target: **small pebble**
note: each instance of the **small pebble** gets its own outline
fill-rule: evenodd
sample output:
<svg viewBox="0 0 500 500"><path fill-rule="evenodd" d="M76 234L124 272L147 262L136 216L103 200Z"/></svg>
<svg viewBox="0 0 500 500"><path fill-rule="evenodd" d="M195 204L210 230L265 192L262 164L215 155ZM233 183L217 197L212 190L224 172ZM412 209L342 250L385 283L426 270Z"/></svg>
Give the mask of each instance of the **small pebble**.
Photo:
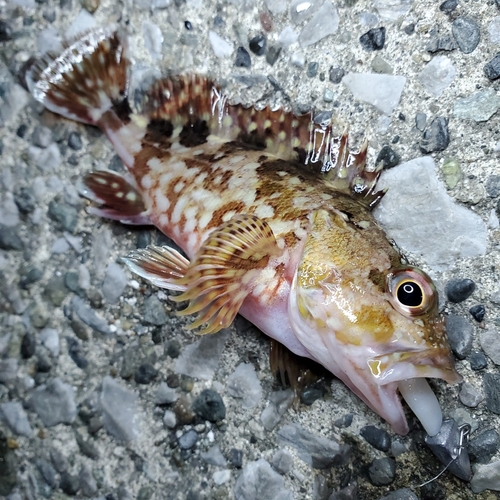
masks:
<svg viewBox="0 0 500 500"><path fill-rule="evenodd" d="M188 30L192 30L192 23L190 21L186 20L184 23L185 28Z"/></svg>
<svg viewBox="0 0 500 500"><path fill-rule="evenodd" d="M474 330L471 324L463 317L458 315L452 314L446 317L446 329L450 346L455 355L460 359L465 359L471 352Z"/></svg>
<svg viewBox="0 0 500 500"><path fill-rule="evenodd" d="M177 425L177 421L175 413L171 410L166 410L163 417L163 423L166 428L170 429L174 429Z"/></svg>
<svg viewBox="0 0 500 500"><path fill-rule="evenodd" d="M382 161L384 169L391 168L399 164L401 159L400 155L393 150L389 145L384 145L377 156L375 164L379 165Z"/></svg>
<svg viewBox="0 0 500 500"><path fill-rule="evenodd" d="M402 488L397 490L393 491L386 495L380 498L380 500L419 500L419 498L411 489L407 488ZM442 499L438 496L436 496L433 489L433 494L428 500L440 500L444 500L444 496ZM420 500L427 500L422 496Z"/></svg>
<svg viewBox="0 0 500 500"><path fill-rule="evenodd" d="M485 431L473 438L468 443L468 450L470 458L473 462L486 463L497 453L500 445L500 437L498 433L495 429L490 429Z"/></svg>
<svg viewBox="0 0 500 500"><path fill-rule="evenodd" d="M484 72L487 78L492 81L495 80L500 77L500 53L499 53L490 61L484 66Z"/></svg>
<svg viewBox="0 0 500 500"><path fill-rule="evenodd" d="M434 54L440 51L447 51L447 52L455 50L458 46L454 38L450 35L443 35L445 36L435 37L431 38L426 48L427 51Z"/></svg>
<svg viewBox="0 0 500 500"><path fill-rule="evenodd" d="M485 373L483 379L483 386L485 394L486 400L487 409L496 414L500 414L500 373Z"/></svg>
<svg viewBox="0 0 500 500"><path fill-rule="evenodd" d="M415 32L415 23L411 23L404 27L404 31L406 34L410 36L411 35Z"/></svg>
<svg viewBox="0 0 500 500"><path fill-rule="evenodd" d="M370 30L366 33L361 36L359 40L363 48L369 52L373 51L380 50L384 47L385 42L386 28L381 26L380 28L374 28Z"/></svg>
<svg viewBox="0 0 500 500"><path fill-rule="evenodd" d="M340 67L336 67L332 66L329 71L329 81L335 84L339 84L342 80L343 76L344 77L345 73L344 69Z"/></svg>
<svg viewBox="0 0 500 500"><path fill-rule="evenodd" d="M22 339L21 346L21 355L24 359L28 359L32 357L35 353L36 345L36 340L33 334L29 332L26 332Z"/></svg>
<svg viewBox="0 0 500 500"><path fill-rule="evenodd" d="M41 125L37 125L34 130L31 139L34 145L42 148L46 148L52 141L52 134L51 130L47 127Z"/></svg>
<svg viewBox="0 0 500 500"><path fill-rule="evenodd" d="M388 457L374 459L368 470L370 480L374 486L385 486L390 484L394 481L395 477L396 470L395 461Z"/></svg>
<svg viewBox="0 0 500 500"><path fill-rule="evenodd" d="M447 14L451 13L455 10L458 5L458 0L446 0L440 5L439 9L443 12Z"/></svg>
<svg viewBox="0 0 500 500"><path fill-rule="evenodd" d="M75 496L78 491L80 487L80 480L78 476L72 475L66 471L65 471L60 474L60 479L59 486L62 491L68 495Z"/></svg>
<svg viewBox="0 0 500 500"><path fill-rule="evenodd" d="M476 287L474 282L470 279L452 279L446 284L445 289L445 293L449 301L455 303L459 303L464 301L471 296L474 291Z"/></svg>
<svg viewBox="0 0 500 500"><path fill-rule="evenodd" d="M78 210L72 206L53 200L49 203L48 210L48 214L51 219L56 222L59 228L67 231L73 233L76 228L77 223L78 219Z"/></svg>
<svg viewBox="0 0 500 500"><path fill-rule="evenodd" d="M486 310L484 305L480 304L474 306L469 309L469 312L477 322L481 323L484 319Z"/></svg>
<svg viewBox="0 0 500 500"><path fill-rule="evenodd" d="M68 145L71 149L76 151L81 150L83 146L81 136L79 133L75 132L71 132L69 135L68 140Z"/></svg>
<svg viewBox="0 0 500 500"><path fill-rule="evenodd" d="M300 393L300 399L301 403L308 406L312 405L315 401L320 399L324 396L325 392L325 388L320 388L313 386L307 387Z"/></svg>
<svg viewBox="0 0 500 500"><path fill-rule="evenodd" d="M36 202L33 189L30 187L22 187L16 191L14 195L14 200L20 212L25 214L33 212L36 206Z"/></svg>
<svg viewBox="0 0 500 500"><path fill-rule="evenodd" d="M415 119L415 122L416 128L422 132L424 131L426 126L427 118L426 114L421 112L417 112Z"/></svg>
<svg viewBox="0 0 500 500"><path fill-rule="evenodd" d="M459 17L452 23L452 33L461 51L466 54L473 52L477 46L480 40L480 30L476 21L470 17Z"/></svg>
<svg viewBox="0 0 500 500"><path fill-rule="evenodd" d="M163 304L156 295L152 295L144 301L144 307L143 318L144 322L152 325L159 326L163 325L168 322L168 317L165 310L165 306Z"/></svg>
<svg viewBox="0 0 500 500"><path fill-rule="evenodd" d="M484 352L496 365L500 365L500 338L498 330L494 326L490 326L486 329L481 329L479 338L480 344Z"/></svg>
<svg viewBox="0 0 500 500"><path fill-rule="evenodd" d="M80 369L86 369L89 363L82 353L81 347L77 339L70 337L66 337L68 348L68 354L70 357Z"/></svg>
<svg viewBox="0 0 500 500"><path fill-rule="evenodd" d="M275 64L279 57L282 49L279 45L269 45L268 49L266 53L266 61L271 67Z"/></svg>
<svg viewBox="0 0 500 500"><path fill-rule="evenodd" d="M44 272L40 269L35 267L30 269L25 273L27 274L22 275L21 279L19 283L21 287L21 288L26 289L32 284L38 281L42 278Z"/></svg>
<svg viewBox="0 0 500 500"><path fill-rule="evenodd" d="M21 138L23 138L25 137L28 130L28 126L25 124L23 124L19 126L16 132L16 135Z"/></svg>
<svg viewBox="0 0 500 500"><path fill-rule="evenodd" d="M474 351L470 354L470 355L468 359L472 370L477 371L483 370L483 369L487 367L488 362L486 357L482 352Z"/></svg>
<svg viewBox="0 0 500 500"><path fill-rule="evenodd" d="M448 119L443 117L436 117L427 128L420 143L420 151L425 154L442 151L448 146L450 139L448 127Z"/></svg>
<svg viewBox="0 0 500 500"><path fill-rule="evenodd" d="M319 67L319 63L317 62L311 62L308 64L307 71L307 76L310 78L312 78L316 76L318 72Z"/></svg>
<svg viewBox="0 0 500 500"><path fill-rule="evenodd" d="M183 434L178 440L178 444L180 449L185 450L191 449L196 443L198 439L198 434L194 429L190 429L190 430Z"/></svg>
<svg viewBox="0 0 500 500"><path fill-rule="evenodd" d="M280 449L272 456L271 464L276 471L281 474L284 475L290 472L292 468L294 460L290 452L285 449Z"/></svg>
<svg viewBox="0 0 500 500"><path fill-rule="evenodd" d="M389 434L384 430L371 425L363 427L360 431L361 436L370 444L375 448L381 451L389 451L391 444L391 439Z"/></svg>
<svg viewBox="0 0 500 500"><path fill-rule="evenodd" d="M458 184L462 178L462 171L459 163L456 159L452 158L448 158L443 164L441 168L444 178L446 184L449 189L454 189Z"/></svg>
<svg viewBox="0 0 500 500"><path fill-rule="evenodd" d="M323 95L323 101L327 103L331 103L333 101L334 95L333 91L329 89L325 89Z"/></svg>
<svg viewBox="0 0 500 500"><path fill-rule="evenodd" d="M0 249L7 250L24 250L24 244L20 237L19 237L17 229L14 227L10 227L4 226L0 224Z"/></svg>
<svg viewBox="0 0 500 500"><path fill-rule="evenodd" d="M252 38L249 42L249 47L250 49L255 55L260 56L264 55L266 50L267 45L267 41L266 37L262 34L259 34Z"/></svg>
<svg viewBox="0 0 500 500"><path fill-rule="evenodd" d="M459 395L460 400L464 405L468 407L473 408L477 407L484 398L484 396L480 390L479 390L471 384L464 382L461 387Z"/></svg>
<svg viewBox="0 0 500 500"><path fill-rule="evenodd" d="M251 67L251 59L249 54L247 50L243 47L238 47L236 54L235 63L234 63L236 67L240 67L249 68Z"/></svg>
<svg viewBox="0 0 500 500"><path fill-rule="evenodd" d="M12 39L13 30L11 26L6 22L5 21L0 19L0 42L3 42L8 41Z"/></svg>
<svg viewBox="0 0 500 500"><path fill-rule="evenodd" d="M223 401L220 395L215 391L211 389L205 389L200 394L193 402L192 408L195 413L205 420L216 422L223 420L226 415L226 409Z"/></svg>
<svg viewBox="0 0 500 500"><path fill-rule="evenodd" d="M492 175L490 176L489 176L486 182L486 191L489 196L493 198L499 197L500 193L500 175Z"/></svg>
<svg viewBox="0 0 500 500"><path fill-rule="evenodd" d="M83 8L87 11L92 14L99 8L100 4L100 0L81 0L81 4Z"/></svg>
<svg viewBox="0 0 500 500"><path fill-rule="evenodd" d="M228 458L230 463L236 468L241 468L243 463L243 450L239 449L233 448L229 450L229 456Z"/></svg>

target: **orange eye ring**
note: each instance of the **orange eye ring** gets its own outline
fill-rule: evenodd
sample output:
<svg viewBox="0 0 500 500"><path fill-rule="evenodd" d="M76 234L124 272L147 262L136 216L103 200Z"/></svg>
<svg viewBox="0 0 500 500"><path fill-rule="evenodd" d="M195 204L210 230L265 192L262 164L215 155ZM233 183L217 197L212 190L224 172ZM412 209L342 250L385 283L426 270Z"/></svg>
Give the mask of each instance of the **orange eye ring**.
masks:
<svg viewBox="0 0 500 500"><path fill-rule="evenodd" d="M387 278L387 290L390 296L390 302L396 310L407 316L413 317L425 314L437 307L437 293L434 285L430 277L418 268L408 266L391 272Z"/></svg>

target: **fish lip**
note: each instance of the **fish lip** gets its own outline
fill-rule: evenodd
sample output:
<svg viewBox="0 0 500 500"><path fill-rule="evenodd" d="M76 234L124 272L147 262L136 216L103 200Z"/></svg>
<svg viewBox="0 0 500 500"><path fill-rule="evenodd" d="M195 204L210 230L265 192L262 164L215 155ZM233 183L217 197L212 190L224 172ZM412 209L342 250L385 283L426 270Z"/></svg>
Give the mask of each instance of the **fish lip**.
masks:
<svg viewBox="0 0 500 500"><path fill-rule="evenodd" d="M436 349L427 349L427 350L395 352L391 354L385 354L374 356L367 360L368 367L373 377L374 382L380 386L398 382L405 379L416 378L435 378L442 379L450 385L454 385L461 382L462 378L456 370L452 356L448 353L440 355L436 355Z"/></svg>

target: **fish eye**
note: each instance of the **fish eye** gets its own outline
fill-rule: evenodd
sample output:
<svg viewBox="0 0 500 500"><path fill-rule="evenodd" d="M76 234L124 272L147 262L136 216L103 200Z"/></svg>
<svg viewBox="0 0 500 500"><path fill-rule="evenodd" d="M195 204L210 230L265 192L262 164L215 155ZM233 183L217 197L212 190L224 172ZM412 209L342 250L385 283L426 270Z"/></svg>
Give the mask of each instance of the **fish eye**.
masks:
<svg viewBox="0 0 500 500"><path fill-rule="evenodd" d="M437 293L434 285L430 277L418 268L407 267L391 272L388 276L387 285L391 303L396 310L408 316L418 316L426 313L437 306Z"/></svg>

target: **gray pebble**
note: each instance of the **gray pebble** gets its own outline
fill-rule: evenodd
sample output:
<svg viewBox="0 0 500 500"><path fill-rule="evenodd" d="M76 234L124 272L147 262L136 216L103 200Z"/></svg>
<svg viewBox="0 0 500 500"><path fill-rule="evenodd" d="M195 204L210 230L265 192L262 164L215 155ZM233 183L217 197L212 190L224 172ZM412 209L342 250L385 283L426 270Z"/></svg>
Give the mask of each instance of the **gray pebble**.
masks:
<svg viewBox="0 0 500 500"><path fill-rule="evenodd" d="M44 328L39 335L39 339L42 344L50 352L53 357L58 357L60 352L59 335L56 329L50 328Z"/></svg>
<svg viewBox="0 0 500 500"><path fill-rule="evenodd" d="M427 52L434 53L441 51L450 51L455 50L458 46L454 39L449 35L443 35L445 36L435 37L431 38L426 48Z"/></svg>
<svg viewBox="0 0 500 500"><path fill-rule="evenodd" d="M498 433L495 429L490 429L483 432L469 441L468 446L468 450L470 458L473 462L486 463L497 453L500 443L500 437Z"/></svg>
<svg viewBox="0 0 500 500"><path fill-rule="evenodd" d="M45 327L49 320L49 313L45 305L41 302L36 301L32 302L28 308L28 313L30 321L33 326L37 328L41 328Z"/></svg>
<svg viewBox="0 0 500 500"><path fill-rule="evenodd" d="M343 76L344 77L345 73L344 69L341 67L336 67L332 66L329 71L329 81L335 84L339 84L342 80Z"/></svg>
<svg viewBox="0 0 500 500"><path fill-rule="evenodd" d="M461 51L466 54L473 52L477 46L480 40L480 30L476 21L470 17L459 17L452 23L452 33Z"/></svg>
<svg viewBox="0 0 500 500"><path fill-rule="evenodd" d="M34 192L31 187L22 187L16 191L14 195L14 200L18 208L21 213L31 213L35 209L36 203Z"/></svg>
<svg viewBox="0 0 500 500"><path fill-rule="evenodd" d="M279 57L282 49L279 45L270 44L268 47L266 54L266 61L271 67L275 64Z"/></svg>
<svg viewBox="0 0 500 500"><path fill-rule="evenodd" d="M55 488L57 485L57 479L56 475L57 473L55 469L52 464L43 458L38 458L35 462L37 468L45 481L51 488Z"/></svg>
<svg viewBox="0 0 500 500"><path fill-rule="evenodd" d="M465 359L470 354L472 347L472 343L474 330L472 325L463 317L453 314L446 317L446 327L448 339L452 350L458 359Z"/></svg>
<svg viewBox="0 0 500 500"><path fill-rule="evenodd" d="M69 134L68 141L68 145L71 149L76 151L82 149L83 143L82 145L82 140L80 134L76 132L72 132Z"/></svg>
<svg viewBox="0 0 500 500"><path fill-rule="evenodd" d="M240 449L232 448L229 452L229 460L232 465L236 468L241 468L243 463L243 451Z"/></svg>
<svg viewBox="0 0 500 500"><path fill-rule="evenodd" d="M424 132L423 137L420 143L420 148L421 152L426 154L439 151L443 151L448 145L450 140L448 126L448 119L443 117L436 117Z"/></svg>
<svg viewBox="0 0 500 500"><path fill-rule="evenodd" d="M361 36L359 40L363 48L369 52L373 51L380 50L384 47L385 42L386 28L384 27L380 27L371 29L366 33Z"/></svg>
<svg viewBox="0 0 500 500"><path fill-rule="evenodd" d="M37 125L34 130L31 139L34 145L43 148L47 148L52 141L52 134L51 130L47 127L41 125Z"/></svg>
<svg viewBox="0 0 500 500"><path fill-rule="evenodd" d="M101 289L105 300L110 304L116 304L123 293L127 284L127 277L123 269L119 264L113 262L108 265Z"/></svg>
<svg viewBox="0 0 500 500"><path fill-rule="evenodd" d="M16 227L11 227L5 226L0 224L0 249L7 250L24 250L24 244L19 236L18 231Z"/></svg>
<svg viewBox="0 0 500 500"><path fill-rule="evenodd" d="M459 395L460 401L466 406L473 408L477 407L484 398L483 392L479 390L471 384L466 382L462 384Z"/></svg>
<svg viewBox="0 0 500 500"><path fill-rule="evenodd" d="M28 359L32 357L35 353L36 347L36 340L34 335L30 332L26 332L22 339L21 346L21 355L24 359Z"/></svg>
<svg viewBox="0 0 500 500"><path fill-rule="evenodd" d="M375 164L379 165L381 161L383 164L383 168L388 169L386 168L391 168L399 164L401 159L400 155L393 150L389 145L384 145L377 156Z"/></svg>
<svg viewBox="0 0 500 500"><path fill-rule="evenodd" d="M66 470L67 470L68 466L68 463L66 459L62 453L57 449L53 447L50 451L50 457L51 461L55 468L59 473L61 473Z"/></svg>
<svg viewBox="0 0 500 500"><path fill-rule="evenodd" d="M40 268L33 267L28 270L21 278L21 279L19 283L21 287L22 288L27 290L28 286L38 281L42 278L43 274L43 272Z"/></svg>
<svg viewBox="0 0 500 500"><path fill-rule="evenodd" d="M219 445L214 445L206 452L202 452L200 455L201 457L206 463L220 467L226 467L227 463L226 459L224 457L221 452Z"/></svg>
<svg viewBox="0 0 500 500"><path fill-rule="evenodd" d="M485 355L481 352L473 351L470 355L468 359L472 370L478 371L483 369L487 367L487 360Z"/></svg>
<svg viewBox="0 0 500 500"><path fill-rule="evenodd" d="M471 296L475 289L475 283L470 279L453 279L448 281L445 287L445 293L449 301L456 303L459 303L466 300L467 298Z"/></svg>
<svg viewBox="0 0 500 500"><path fill-rule="evenodd" d="M156 295L152 295L144 301L144 307L143 318L146 323L158 326L165 324L169 320L165 310L165 306L163 304Z"/></svg>
<svg viewBox="0 0 500 500"><path fill-rule="evenodd" d="M271 464L275 470L279 473L283 475L287 474L291 471L293 464L293 457L290 452L285 449L280 449L272 456Z"/></svg>
<svg viewBox="0 0 500 500"><path fill-rule="evenodd" d="M317 62L311 62L308 64L307 71L307 75L309 78L313 78L317 75L319 67L319 63Z"/></svg>
<svg viewBox="0 0 500 500"><path fill-rule="evenodd" d="M174 429L177 425L177 421L175 413L171 410L166 410L163 417L163 423L166 428L170 429Z"/></svg>
<svg viewBox="0 0 500 500"><path fill-rule="evenodd" d="M245 48L240 46L237 50L236 55L234 66L239 67L250 68L251 66L251 60L250 56L248 52Z"/></svg>
<svg viewBox="0 0 500 500"><path fill-rule="evenodd" d="M178 442L179 448L183 450L187 450L192 448L196 443L198 439L198 433L193 429L191 429L185 433L181 436L179 437Z"/></svg>
<svg viewBox="0 0 500 500"><path fill-rule="evenodd" d="M75 420L77 411L74 390L72 386L63 382L60 378L56 378L49 383L39 387L34 391L30 402L34 410L38 415L46 427L51 427L61 423L71 423Z"/></svg>
<svg viewBox="0 0 500 500"><path fill-rule="evenodd" d="M30 437L34 435L26 413L21 403L14 401L11 401L0 404L0 420L3 420L15 434Z"/></svg>
<svg viewBox="0 0 500 500"><path fill-rule="evenodd" d="M66 337L66 340L68 348L68 354L70 357L80 369L85 369L89 365L88 360L84 356L81 349L80 345L77 339L75 339L72 337Z"/></svg>
<svg viewBox="0 0 500 500"><path fill-rule="evenodd" d="M44 289L43 295L56 307L61 306L69 291L65 285L64 276L53 276L49 281Z"/></svg>
<svg viewBox="0 0 500 500"><path fill-rule="evenodd" d="M391 492L387 495L380 498L380 500L417 500L420 498L408 488L402 488ZM430 497L425 497L430 499L431 498L436 499L439 497L434 496Z"/></svg>
<svg viewBox="0 0 500 500"><path fill-rule="evenodd" d="M265 36L263 34L259 34L252 38L249 42L249 47L250 49L255 55L260 56L264 55L265 53L266 48L267 44L267 40Z"/></svg>
<svg viewBox="0 0 500 500"><path fill-rule="evenodd" d="M331 103L333 101L334 95L333 91L332 91L329 89L325 89L323 95L323 101L327 103Z"/></svg>
<svg viewBox="0 0 500 500"><path fill-rule="evenodd" d="M496 365L500 365L500 344L499 339L500 339L498 330L491 326L485 330L481 330L480 335L480 343L482 348L485 353Z"/></svg>
<svg viewBox="0 0 500 500"><path fill-rule="evenodd" d="M77 475L71 475L69 472L65 471L60 474L60 483L59 485L61 490L68 495L73 496L78 492L80 485L80 481Z"/></svg>
<svg viewBox="0 0 500 500"><path fill-rule="evenodd" d="M439 7L441 11L447 14L451 13L455 10L458 5L458 0L445 0Z"/></svg>
<svg viewBox="0 0 500 500"><path fill-rule="evenodd" d="M489 410L494 413L500 414L500 374L496 373L485 373L483 379L483 386L486 398L486 405Z"/></svg>
<svg viewBox="0 0 500 500"><path fill-rule="evenodd" d="M490 61L484 66L484 72L487 78L492 81L495 80L500 77L500 53L499 53Z"/></svg>
<svg viewBox="0 0 500 500"><path fill-rule="evenodd" d="M103 334L109 334L110 330L109 326L105 319L98 316L96 312L87 305L80 297L74 296L71 302L71 306L73 311L80 319L84 323Z"/></svg>
<svg viewBox="0 0 500 500"><path fill-rule="evenodd" d="M220 395L215 391L211 389L205 389L200 394L192 403L192 410L198 415L205 420L208 420L212 422L217 422L223 420L226 415L226 409L223 401Z"/></svg>
<svg viewBox="0 0 500 500"><path fill-rule="evenodd" d="M294 392L290 389L282 391L274 391L269 398L270 402L262 412L261 417L261 421L265 429L269 431L276 427L285 413L291 405L295 397Z"/></svg>
<svg viewBox="0 0 500 500"><path fill-rule="evenodd" d="M67 231L72 233L76 228L77 223L78 219L78 211L75 207L59 202L53 199L49 204L48 210L48 214L51 219L57 223L59 227Z"/></svg>
<svg viewBox="0 0 500 500"><path fill-rule="evenodd" d="M79 485L82 492L84 496L88 497L92 497L97 494L98 488L96 480L93 475L91 467L87 464L84 463L80 471L79 476Z"/></svg>
<svg viewBox="0 0 500 500"><path fill-rule="evenodd" d="M154 368L154 366L148 363L140 365L136 372L135 371L134 378L136 383L145 385L150 383L155 380L158 375L158 370Z"/></svg>
<svg viewBox="0 0 500 500"><path fill-rule="evenodd" d="M390 484L394 481L395 477L396 469L394 460L388 457L384 457L373 460L368 470L369 474L370 481L376 486L385 486Z"/></svg>
<svg viewBox="0 0 500 500"><path fill-rule="evenodd" d="M155 400L155 404L159 405L170 404L174 403L177 400L178 396L175 390L167 385L165 382L161 382L159 386L156 391Z"/></svg>
<svg viewBox="0 0 500 500"><path fill-rule="evenodd" d="M375 448L382 451L389 451L391 444L391 439L389 434L384 430L371 425L363 427L360 431L360 435L370 444Z"/></svg>
<svg viewBox="0 0 500 500"><path fill-rule="evenodd" d="M500 194L500 175L492 175L490 176L489 176L486 182L486 190L489 196L493 198L498 197Z"/></svg>

